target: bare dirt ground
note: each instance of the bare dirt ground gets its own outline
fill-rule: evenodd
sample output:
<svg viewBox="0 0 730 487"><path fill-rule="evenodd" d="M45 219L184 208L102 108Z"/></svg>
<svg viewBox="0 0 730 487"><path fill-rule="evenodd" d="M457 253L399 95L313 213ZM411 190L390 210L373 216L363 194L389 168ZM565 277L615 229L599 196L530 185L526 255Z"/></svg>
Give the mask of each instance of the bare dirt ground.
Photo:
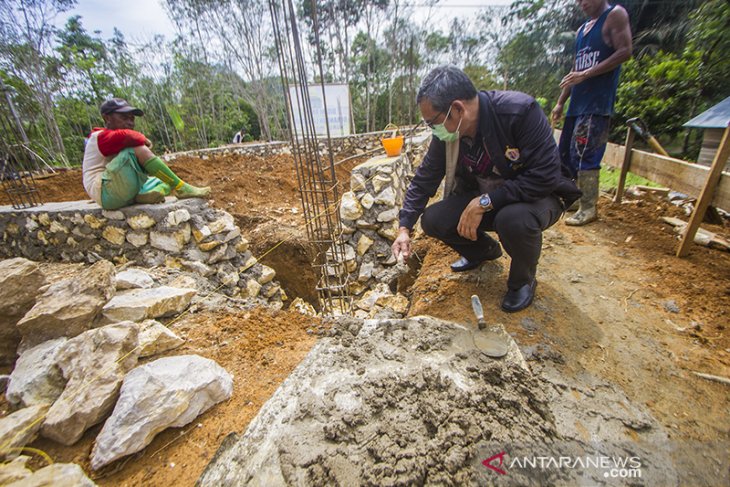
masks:
<svg viewBox="0 0 730 487"><path fill-rule="evenodd" d="M616 206L602 198L599 221L585 228L567 227L562 221L546 232L538 275L537 299L530 309L514 314L503 313L498 306L505 289L509 259L505 256L470 273L454 274L447 269L455 254L442 245L421 237L416 243L418 275L406 291L411 297L410 315L428 314L457 322L474 323L468 297L480 295L488 322L501 323L514 336L534 371L549 367L579 383L587 374L620 388L630 401L648 409L675 442L725 443L717 456L727 459L730 418L728 385L700 378L693 371L730 377L730 253L694 245L688 259L673 257L678 241L660 216L685 216L673 205L648 197ZM192 485L228 432L242 432L264 402L315 343L319 320L287 311L277 312L231 309L229 313L203 308L173 324L173 329L188 337L185 346L172 353L197 353L215 360L235 376L233 399L210 410L188 427L164 431L142 453L114 464L94 476L101 485ZM186 156L170 164L188 183L213 186L213 205L232 213L255 254L275 270L290 299L300 296L312 302L315 277L308 265L305 234L292 159L288 156L259 157L227 156L203 160ZM86 199L79 170L73 170L37 182L46 201ZM47 440L32 445L49 453L57 461L75 461L85 467L97 426L72 448L60 447ZM714 485L714 472L697 472L697 485ZM347 173L359 160L338 166L338 179L347 183ZM730 230L717 226L702 226L727 238ZM572 390L577 401L591 387ZM627 440L634 432L626 427ZM2 194L0 204L9 204Z"/></svg>

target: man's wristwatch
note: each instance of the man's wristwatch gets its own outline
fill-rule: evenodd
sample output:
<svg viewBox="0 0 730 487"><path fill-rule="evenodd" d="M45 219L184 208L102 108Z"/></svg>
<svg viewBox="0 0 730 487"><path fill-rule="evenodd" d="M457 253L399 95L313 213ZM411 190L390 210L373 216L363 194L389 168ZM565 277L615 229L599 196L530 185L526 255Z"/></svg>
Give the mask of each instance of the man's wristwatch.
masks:
<svg viewBox="0 0 730 487"><path fill-rule="evenodd" d="M485 194L481 195L481 196L479 200L479 206L486 211L490 211L494 208L493 207L491 199L489 195L485 193Z"/></svg>

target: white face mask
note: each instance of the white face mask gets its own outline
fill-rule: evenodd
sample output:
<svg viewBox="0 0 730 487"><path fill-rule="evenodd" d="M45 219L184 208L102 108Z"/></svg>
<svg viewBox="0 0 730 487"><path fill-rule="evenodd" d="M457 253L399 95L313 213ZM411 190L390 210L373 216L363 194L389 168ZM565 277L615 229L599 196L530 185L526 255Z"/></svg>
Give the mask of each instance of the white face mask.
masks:
<svg viewBox="0 0 730 487"><path fill-rule="evenodd" d="M459 133L460 126L462 122L463 116L460 120L456 130L453 132L449 132L445 127L444 123L448 118L453 105L451 105L447 113L443 123L436 125L432 126L432 132L435 137L444 142L452 142L459 139L460 134Z"/></svg>

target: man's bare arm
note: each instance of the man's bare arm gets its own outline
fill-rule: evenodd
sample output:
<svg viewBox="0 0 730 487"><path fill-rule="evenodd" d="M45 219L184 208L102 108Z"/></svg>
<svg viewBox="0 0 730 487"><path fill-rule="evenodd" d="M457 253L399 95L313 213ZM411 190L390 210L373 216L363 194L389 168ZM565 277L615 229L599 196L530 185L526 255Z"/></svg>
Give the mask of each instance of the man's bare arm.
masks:
<svg viewBox="0 0 730 487"><path fill-rule="evenodd" d="M632 37L628 14L624 8L617 5L608 16L605 26L609 39L609 43L616 50L612 55L597 65L583 71L573 71L564 77L560 85L561 88L568 88L588 79L608 72L616 68L631 57L632 49Z"/></svg>
<svg viewBox="0 0 730 487"><path fill-rule="evenodd" d="M565 103L570 96L571 91L569 87L564 87L561 92L554 108L551 113L551 122L553 126L559 122L562 117Z"/></svg>

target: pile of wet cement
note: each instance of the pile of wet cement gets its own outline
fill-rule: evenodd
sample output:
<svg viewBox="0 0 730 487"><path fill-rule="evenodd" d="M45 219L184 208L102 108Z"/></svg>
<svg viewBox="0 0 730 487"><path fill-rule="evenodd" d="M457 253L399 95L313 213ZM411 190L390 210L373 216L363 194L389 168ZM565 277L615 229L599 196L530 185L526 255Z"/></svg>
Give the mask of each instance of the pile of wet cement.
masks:
<svg viewBox="0 0 730 487"><path fill-rule="evenodd" d="M242 437L229 436L199 481L201 485L244 484L273 485L367 485L470 484L495 474L480 463L493 454L491 445L551 443L558 436L547 400L538 380L530 373L513 341L507 357L497 360L486 357L474 348L470 328L428 317L418 317L401 320L341 320L332 330L331 336L321 340L263 408Z"/></svg>

